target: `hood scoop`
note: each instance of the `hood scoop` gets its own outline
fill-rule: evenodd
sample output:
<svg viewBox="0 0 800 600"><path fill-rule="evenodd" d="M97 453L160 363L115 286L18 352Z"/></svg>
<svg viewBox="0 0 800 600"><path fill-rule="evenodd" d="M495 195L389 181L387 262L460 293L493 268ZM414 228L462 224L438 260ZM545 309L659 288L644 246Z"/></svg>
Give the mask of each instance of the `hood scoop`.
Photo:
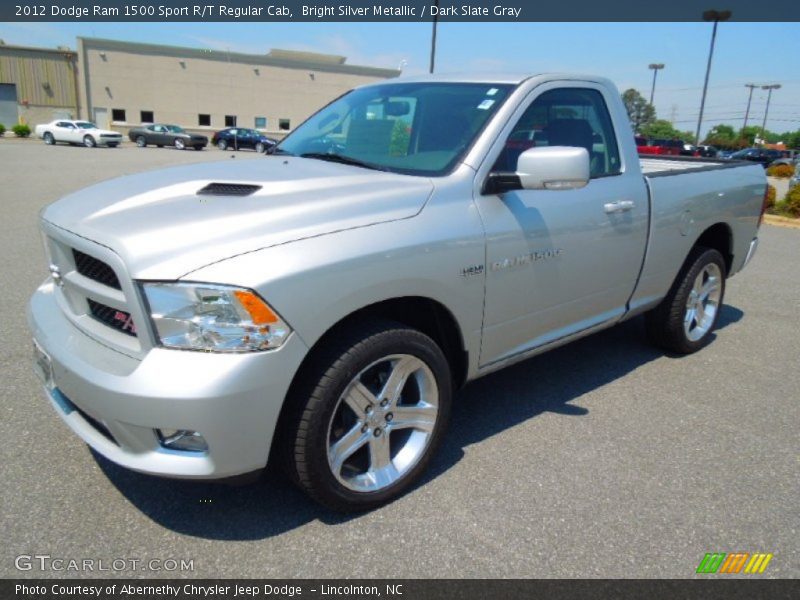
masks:
<svg viewBox="0 0 800 600"><path fill-rule="evenodd" d="M222 183L214 182L208 184L197 192L198 195L229 196L247 196L252 194L261 189L263 186L257 185L230 183Z"/></svg>

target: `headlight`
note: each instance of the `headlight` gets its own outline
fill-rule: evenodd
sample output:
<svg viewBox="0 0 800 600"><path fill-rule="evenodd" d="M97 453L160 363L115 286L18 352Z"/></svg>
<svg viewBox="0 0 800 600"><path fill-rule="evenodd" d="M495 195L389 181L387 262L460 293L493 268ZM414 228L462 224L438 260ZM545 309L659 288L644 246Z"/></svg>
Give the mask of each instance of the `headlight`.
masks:
<svg viewBox="0 0 800 600"><path fill-rule="evenodd" d="M282 345L291 332L291 328L254 292L248 289L208 284L180 283L143 283L142 287L149 304L151 318L160 342L164 347L219 352L246 352L273 349Z"/></svg>

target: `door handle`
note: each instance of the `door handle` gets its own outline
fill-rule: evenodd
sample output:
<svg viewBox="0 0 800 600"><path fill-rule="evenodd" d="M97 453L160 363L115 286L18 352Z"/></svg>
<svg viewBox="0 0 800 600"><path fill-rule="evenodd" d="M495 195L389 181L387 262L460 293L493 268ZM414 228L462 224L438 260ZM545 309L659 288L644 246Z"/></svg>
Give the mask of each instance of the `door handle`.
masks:
<svg viewBox="0 0 800 600"><path fill-rule="evenodd" d="M610 214L630 211L634 208L635 204L633 201L625 200L621 200L623 201L618 201L604 204L604 208L605 212Z"/></svg>

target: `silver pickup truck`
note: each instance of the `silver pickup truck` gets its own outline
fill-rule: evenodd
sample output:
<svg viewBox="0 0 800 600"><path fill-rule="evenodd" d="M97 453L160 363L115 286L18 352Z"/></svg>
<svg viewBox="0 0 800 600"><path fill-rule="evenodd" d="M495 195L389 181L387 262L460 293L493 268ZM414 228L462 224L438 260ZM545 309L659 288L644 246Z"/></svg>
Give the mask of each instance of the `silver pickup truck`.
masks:
<svg viewBox="0 0 800 600"><path fill-rule="evenodd" d="M644 313L650 339L674 353L692 353L709 342L723 302L726 279L744 268L755 252L767 181L760 165L699 159L639 159L620 94L609 81L594 76L542 75L537 76L423 77L387 81L352 90L310 117L263 159L184 166L100 183L53 203L40 216L51 275L34 294L28 310L37 367L52 405L74 432L103 456L133 470L170 477L224 479L262 470L269 460L282 462L292 479L315 499L337 510L366 509L394 499L418 479L443 437L455 390L473 379Z"/></svg>

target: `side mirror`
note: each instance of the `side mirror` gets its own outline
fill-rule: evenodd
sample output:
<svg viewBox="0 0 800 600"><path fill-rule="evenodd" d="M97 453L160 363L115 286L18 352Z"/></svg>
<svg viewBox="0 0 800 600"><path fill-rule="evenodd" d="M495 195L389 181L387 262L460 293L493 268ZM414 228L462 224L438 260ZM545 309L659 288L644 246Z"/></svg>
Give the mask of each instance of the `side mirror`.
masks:
<svg viewBox="0 0 800 600"><path fill-rule="evenodd" d="M588 184L590 177L590 163L588 151L581 147L554 146L548 147L530 148L522 153L518 159L516 173L523 189L539 189L558 190L575 189L583 187Z"/></svg>

